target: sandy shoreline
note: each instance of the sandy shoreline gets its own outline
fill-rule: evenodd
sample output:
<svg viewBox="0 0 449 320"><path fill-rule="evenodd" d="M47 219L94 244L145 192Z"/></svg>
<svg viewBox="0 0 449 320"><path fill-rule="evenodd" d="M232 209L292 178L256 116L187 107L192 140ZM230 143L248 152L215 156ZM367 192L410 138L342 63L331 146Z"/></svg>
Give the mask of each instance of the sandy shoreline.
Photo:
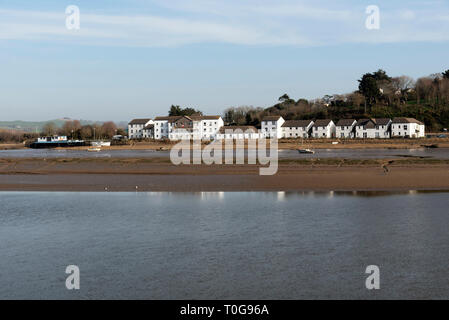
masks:
<svg viewBox="0 0 449 320"><path fill-rule="evenodd" d="M388 160L359 160L339 163L336 159L323 161L281 161L276 176L260 176L258 165L189 165L173 166L168 159L156 158L154 159L95 159L0 159L0 191L170 191L189 192L212 191L393 191L416 190L449 190L449 161L395 160L388 165Z"/></svg>

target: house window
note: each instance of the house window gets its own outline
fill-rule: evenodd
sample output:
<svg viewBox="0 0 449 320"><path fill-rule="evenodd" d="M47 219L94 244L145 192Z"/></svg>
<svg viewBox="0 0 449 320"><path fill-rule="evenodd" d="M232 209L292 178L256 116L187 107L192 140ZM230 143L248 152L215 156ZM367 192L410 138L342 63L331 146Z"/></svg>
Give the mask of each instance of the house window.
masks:
<svg viewBox="0 0 449 320"><path fill-rule="evenodd" d="M407 130L408 128L408 126L406 125L404 125L404 130Z"/></svg>
<svg viewBox="0 0 449 320"><path fill-rule="evenodd" d="M380 136L379 132L376 132L375 135L376 138L379 138Z"/></svg>
<svg viewBox="0 0 449 320"><path fill-rule="evenodd" d="M367 133L365 131L363 134L363 138L367 138Z"/></svg>
<svg viewBox="0 0 449 320"><path fill-rule="evenodd" d="M343 133L341 133L341 138L344 138L345 134Z"/></svg>

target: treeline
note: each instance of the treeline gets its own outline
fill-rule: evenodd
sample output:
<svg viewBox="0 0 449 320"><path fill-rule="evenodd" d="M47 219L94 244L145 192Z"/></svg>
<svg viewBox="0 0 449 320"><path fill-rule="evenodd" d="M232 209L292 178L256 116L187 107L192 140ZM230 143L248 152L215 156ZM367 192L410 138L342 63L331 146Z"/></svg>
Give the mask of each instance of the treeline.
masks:
<svg viewBox="0 0 449 320"><path fill-rule="evenodd" d="M66 136L72 139L86 140L99 139L111 139L115 135L126 135L125 130L117 127L115 123L111 121L100 124L96 123L96 124L81 125L80 121L76 120L71 121L66 121L63 126L59 128L52 122L46 123L42 130L41 135L45 136L60 135Z"/></svg>
<svg viewBox="0 0 449 320"><path fill-rule="evenodd" d="M321 98L312 100L302 99L294 100L286 94L279 97L277 104L265 109L247 106L227 108L224 112L224 121L231 125L260 125L262 118L268 115L281 115L284 119L293 120L328 118L335 120L343 118L353 118L357 119L373 117L382 118L405 117L412 117L424 122L430 131L438 131L449 126L449 70L415 80L408 76L390 77L383 69L375 72L364 74L359 81L359 90L346 94L327 95Z"/></svg>
<svg viewBox="0 0 449 320"><path fill-rule="evenodd" d="M21 143L28 140L35 139L38 137L38 134L8 129L0 129L0 143Z"/></svg>
<svg viewBox="0 0 449 320"><path fill-rule="evenodd" d="M66 121L62 127L58 127L54 122L49 122L44 125L40 133L32 133L15 130L0 129L0 143L20 143L26 141L33 140L41 136L46 136L61 135L66 136L71 139L85 140L102 139L110 139L115 135L121 135L126 136L127 134L125 130L117 127L117 125L113 122L106 122L101 124L81 125L80 121L76 120L71 121Z"/></svg>

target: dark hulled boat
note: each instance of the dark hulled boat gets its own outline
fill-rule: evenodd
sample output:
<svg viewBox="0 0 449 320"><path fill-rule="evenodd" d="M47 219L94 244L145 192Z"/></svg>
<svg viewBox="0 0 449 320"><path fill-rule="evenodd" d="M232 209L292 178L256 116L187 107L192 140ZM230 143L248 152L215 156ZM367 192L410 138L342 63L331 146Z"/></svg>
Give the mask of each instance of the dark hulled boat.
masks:
<svg viewBox="0 0 449 320"><path fill-rule="evenodd" d="M70 147L85 146L86 145L84 141L82 140L68 140L66 136L50 136L48 137L42 137L37 139L28 146L31 148L38 149L49 148L66 147Z"/></svg>

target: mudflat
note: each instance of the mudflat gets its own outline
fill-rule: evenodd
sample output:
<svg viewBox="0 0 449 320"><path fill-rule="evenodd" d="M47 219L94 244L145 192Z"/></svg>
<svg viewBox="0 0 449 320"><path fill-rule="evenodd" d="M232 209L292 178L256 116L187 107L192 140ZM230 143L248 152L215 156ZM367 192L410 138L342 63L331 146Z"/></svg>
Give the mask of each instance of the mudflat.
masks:
<svg viewBox="0 0 449 320"><path fill-rule="evenodd" d="M259 176L259 165L173 165L168 158L134 159L81 159L70 158L66 159L0 159L0 190L5 191L179 191L183 192L218 191L380 191L419 190L449 190L449 160L407 159L346 160L340 159L280 160L277 174L270 176Z"/></svg>

